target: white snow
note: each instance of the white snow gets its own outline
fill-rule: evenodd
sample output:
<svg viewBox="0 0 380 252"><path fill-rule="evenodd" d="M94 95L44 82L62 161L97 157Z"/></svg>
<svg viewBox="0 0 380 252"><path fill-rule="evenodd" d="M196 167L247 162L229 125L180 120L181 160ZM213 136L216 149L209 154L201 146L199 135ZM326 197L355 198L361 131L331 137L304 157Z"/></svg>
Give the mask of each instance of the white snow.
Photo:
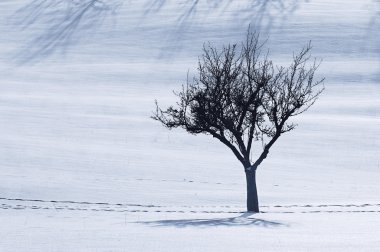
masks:
<svg viewBox="0 0 380 252"><path fill-rule="evenodd" d="M145 0L102 0L106 4L88 8L76 26L67 26L77 13L68 9L90 1L68 1L46 8L46 4L59 1L0 1L0 251L285 251L376 251L380 246L379 218L380 214L380 4L379 0L347 1L307 0L213 0L203 1ZM245 180L242 167L228 149L209 136L191 136L180 130L168 131L150 118L156 98L163 107L176 101L172 92L185 82L187 71L194 72L203 43L209 41L218 44L237 42L244 37L248 24L259 29L262 38L267 38L272 58L280 64L288 63L292 53L311 40L313 45L313 55L324 60L318 73L326 78L325 93L309 111L297 118L298 128L280 138L258 171L259 195L263 213L243 216L245 199Z"/></svg>

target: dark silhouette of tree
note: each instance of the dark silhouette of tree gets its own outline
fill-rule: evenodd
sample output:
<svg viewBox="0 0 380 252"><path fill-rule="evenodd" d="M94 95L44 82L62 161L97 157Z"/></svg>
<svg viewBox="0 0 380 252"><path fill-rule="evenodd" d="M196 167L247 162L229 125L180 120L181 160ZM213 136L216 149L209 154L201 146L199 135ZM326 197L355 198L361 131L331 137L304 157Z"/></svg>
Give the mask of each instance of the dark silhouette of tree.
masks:
<svg viewBox="0 0 380 252"><path fill-rule="evenodd" d="M160 122L169 129L180 127L192 134L209 134L227 146L242 164L246 175L247 187L247 211L252 212L259 212L259 208L256 184L256 169L268 155L270 149L282 134L292 130L297 126L288 119L306 111L316 100L323 90L323 79L314 80L315 73L319 65L316 60L312 61L310 56L311 44L309 43L297 54L293 54L293 60L289 67L275 66L268 57L268 53L263 53L263 47L265 43L260 43L258 34L249 29L245 40L240 44L230 44L219 50L210 44L203 45L203 53L198 62L198 76L188 79L187 84L182 86L182 91L175 93L179 99L176 105L163 110L156 104L156 111L152 118ZM258 150L253 147L256 141L261 142L263 147Z"/></svg>

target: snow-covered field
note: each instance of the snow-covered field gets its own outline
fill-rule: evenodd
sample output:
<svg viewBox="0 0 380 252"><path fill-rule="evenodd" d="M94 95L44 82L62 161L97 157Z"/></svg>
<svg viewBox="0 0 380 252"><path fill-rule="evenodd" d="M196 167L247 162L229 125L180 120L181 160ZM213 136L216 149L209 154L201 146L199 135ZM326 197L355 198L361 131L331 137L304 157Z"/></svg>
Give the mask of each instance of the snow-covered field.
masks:
<svg viewBox="0 0 380 252"><path fill-rule="evenodd" d="M380 249L380 2L376 0L303 0L106 0L100 1L80 0L2 0L0 7L0 251L360 251L375 251ZM176 102L172 92L185 82L187 70L193 74L203 43L209 41L218 44L240 41L245 33L249 23L258 30L263 38L267 38L272 58L280 64L286 64L296 50L311 40L313 45L313 55L324 60L318 73L326 78L324 94L308 112L297 118L298 129L280 138L258 172L258 187L262 213L254 215L245 214L245 178L242 168L231 152L211 137L189 135L179 130L168 131L150 118L156 98L164 106Z"/></svg>

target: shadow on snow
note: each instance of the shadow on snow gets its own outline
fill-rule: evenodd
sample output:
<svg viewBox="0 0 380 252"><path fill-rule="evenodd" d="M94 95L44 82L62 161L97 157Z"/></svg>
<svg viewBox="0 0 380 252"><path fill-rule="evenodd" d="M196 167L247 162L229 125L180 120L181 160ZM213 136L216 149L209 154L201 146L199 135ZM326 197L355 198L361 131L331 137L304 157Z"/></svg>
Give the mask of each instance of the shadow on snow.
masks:
<svg viewBox="0 0 380 252"><path fill-rule="evenodd" d="M275 26L280 26L297 10L302 2L306 2L309 0L251 0L237 6L232 15L233 24L239 27L247 27L250 25L260 32L267 33ZM211 0L207 1L191 0L184 0L179 9L181 10L177 15L175 25L170 33L167 41L180 41L186 37L186 33L196 26L199 15L207 16L211 13L219 13L219 15L223 15L236 0ZM157 14L164 8L167 3L167 0L154 0L145 5L144 17L148 17L152 15ZM170 57L182 49L182 44L178 42L174 48L170 48L170 52L165 48L160 57Z"/></svg>
<svg viewBox="0 0 380 252"><path fill-rule="evenodd" d="M106 18L113 14L127 0L33 0L26 5L15 12L11 18L11 22L18 27L24 30L31 28L36 28L42 31L39 34L31 38L15 57L16 62L20 64L39 60L58 52L65 53L68 47L76 43L83 37L95 32L102 25ZM261 30L269 30L276 23L281 23L298 8L299 3L307 0L252 0L243 6L239 6L233 15L234 23L246 26L250 24ZM175 24L169 37L169 40L179 40L187 32L191 29L198 14L201 12L206 15L211 12L222 13L230 7L234 0L210 0L205 2L198 0L186 0L179 3L180 11L177 15ZM143 16L148 17L160 12L168 4L168 0L154 0L145 2ZM173 53L181 49L181 45L179 42L177 48L173 48Z"/></svg>
<svg viewBox="0 0 380 252"><path fill-rule="evenodd" d="M25 46L16 56L16 62L20 64L40 59L50 55L60 50L63 54L66 51L67 47L78 42L84 33L94 32L102 25L104 21L109 15L114 13L116 9L121 3L117 0L34 0L16 11L10 19L12 24L26 31L30 28L35 28L43 30L39 34L27 42Z"/></svg>
<svg viewBox="0 0 380 252"><path fill-rule="evenodd" d="M226 226L230 227L241 226L248 226L271 227L283 227L288 225L277 222L269 221L261 219L255 218L249 218L254 213L245 213L237 217L223 218L201 219L189 219L167 220L150 221L136 222L138 223L158 227L168 226L172 226L180 228L191 227L209 227Z"/></svg>

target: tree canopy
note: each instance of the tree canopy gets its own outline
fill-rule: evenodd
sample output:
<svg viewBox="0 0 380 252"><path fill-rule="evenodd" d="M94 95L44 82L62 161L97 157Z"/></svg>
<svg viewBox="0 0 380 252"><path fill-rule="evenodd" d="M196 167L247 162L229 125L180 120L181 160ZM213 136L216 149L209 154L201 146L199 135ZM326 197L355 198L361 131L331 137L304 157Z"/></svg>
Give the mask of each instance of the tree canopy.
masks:
<svg viewBox="0 0 380 252"><path fill-rule="evenodd" d="M229 44L219 49L209 43L203 45L203 53L199 58L197 70L198 74L192 78L188 76L186 84L182 86L182 90L175 93L179 100L176 105L171 106L164 110L160 108L156 101L156 111L152 118L159 121L169 129L180 127L192 134L208 134L219 140L229 148L243 165L246 171L255 170L267 156L271 147L283 133L293 130L297 126L288 119L306 111L316 100L323 90L323 79L315 80L315 74L320 62L311 58L310 52L312 47L310 42L297 53L293 54L292 63L286 67L275 65L268 57L270 52L264 50L265 42L260 42L258 34L249 29L245 40L239 44ZM253 151L253 141L262 141L262 149Z"/></svg>

